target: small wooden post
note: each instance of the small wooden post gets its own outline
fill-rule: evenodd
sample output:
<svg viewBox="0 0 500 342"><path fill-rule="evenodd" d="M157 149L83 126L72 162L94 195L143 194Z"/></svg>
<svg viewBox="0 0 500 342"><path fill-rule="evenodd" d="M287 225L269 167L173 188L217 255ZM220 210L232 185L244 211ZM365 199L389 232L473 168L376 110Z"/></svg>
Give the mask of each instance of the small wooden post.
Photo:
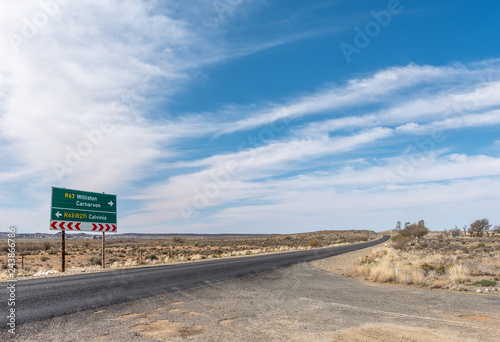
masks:
<svg viewBox="0 0 500 342"><path fill-rule="evenodd" d="M21 254L21 269L24 270L24 256L25 255Z"/></svg>
<svg viewBox="0 0 500 342"><path fill-rule="evenodd" d="M61 243L62 241L62 245L61 250L62 248L61 255L61 272L65 272L65 232L66 231L62 230L61 239L62 237Z"/></svg>
<svg viewBox="0 0 500 342"><path fill-rule="evenodd" d="M102 235L102 268L105 268L105 233L103 230Z"/></svg>

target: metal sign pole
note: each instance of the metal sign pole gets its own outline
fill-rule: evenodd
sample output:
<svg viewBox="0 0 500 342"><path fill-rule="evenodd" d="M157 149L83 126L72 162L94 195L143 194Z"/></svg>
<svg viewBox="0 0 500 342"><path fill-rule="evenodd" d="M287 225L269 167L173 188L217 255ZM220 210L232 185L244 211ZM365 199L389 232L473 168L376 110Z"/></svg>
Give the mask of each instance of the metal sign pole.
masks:
<svg viewBox="0 0 500 342"><path fill-rule="evenodd" d="M103 230L102 235L102 268L105 268L105 233Z"/></svg>
<svg viewBox="0 0 500 342"><path fill-rule="evenodd" d="M62 230L61 239L62 237L61 243L62 241L61 254L61 272L65 272L65 232L66 231Z"/></svg>

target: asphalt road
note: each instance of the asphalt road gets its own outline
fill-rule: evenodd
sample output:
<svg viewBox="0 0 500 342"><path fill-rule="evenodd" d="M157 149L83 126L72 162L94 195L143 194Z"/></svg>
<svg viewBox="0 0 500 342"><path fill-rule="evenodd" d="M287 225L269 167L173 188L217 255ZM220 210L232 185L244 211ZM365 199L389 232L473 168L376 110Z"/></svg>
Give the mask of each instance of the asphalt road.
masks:
<svg viewBox="0 0 500 342"><path fill-rule="evenodd" d="M323 258L380 244L388 240L390 236L385 236L378 240L358 244L296 252L262 255L250 257L214 260L192 263L137 268L90 274L18 281L16 285L16 324L26 323L92 309L96 309L141 298L155 296L169 291L183 289L243 276L282 267ZM0 287L0 301L5 304L0 305L0 321L3 327L7 323L9 290L10 282L1 282Z"/></svg>

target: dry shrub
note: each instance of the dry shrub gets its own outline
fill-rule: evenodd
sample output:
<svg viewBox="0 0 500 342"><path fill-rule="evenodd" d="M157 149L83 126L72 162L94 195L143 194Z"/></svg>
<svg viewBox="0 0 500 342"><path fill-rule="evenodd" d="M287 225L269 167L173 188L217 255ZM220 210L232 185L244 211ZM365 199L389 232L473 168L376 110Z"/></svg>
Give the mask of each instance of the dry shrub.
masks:
<svg viewBox="0 0 500 342"><path fill-rule="evenodd" d="M125 263L125 267L127 267L136 266L137 262L136 261L131 259L127 259L127 261Z"/></svg>
<svg viewBox="0 0 500 342"><path fill-rule="evenodd" d="M469 268L461 264L456 264L449 267L447 273L449 277L451 282L455 284L461 284L465 282L470 272Z"/></svg>
<svg viewBox="0 0 500 342"><path fill-rule="evenodd" d="M315 239L314 240L310 240L308 243L308 246L312 247L316 247L320 245L319 241Z"/></svg>
<svg viewBox="0 0 500 342"><path fill-rule="evenodd" d="M427 254L420 252L409 252L399 251L392 248L383 247L375 249L366 262L369 262L357 268L357 273L379 282L398 282L406 284L425 285L433 285L437 278L436 271L428 269L423 270L422 265L432 264L437 265L443 263L443 256L439 254ZM396 276L396 269L402 269Z"/></svg>
<svg viewBox="0 0 500 342"><path fill-rule="evenodd" d="M362 276L368 277L370 273L370 269L367 265L364 265L357 267L356 271L357 273L358 274Z"/></svg>
<svg viewBox="0 0 500 342"><path fill-rule="evenodd" d="M375 264L374 266L370 268L370 277L380 282L389 282L394 280L395 276L395 269L392 263L388 260L384 260L379 263Z"/></svg>
<svg viewBox="0 0 500 342"><path fill-rule="evenodd" d="M400 235L396 235L391 238L392 243L392 247L396 249L400 250L404 249L407 245L412 239L409 237Z"/></svg>

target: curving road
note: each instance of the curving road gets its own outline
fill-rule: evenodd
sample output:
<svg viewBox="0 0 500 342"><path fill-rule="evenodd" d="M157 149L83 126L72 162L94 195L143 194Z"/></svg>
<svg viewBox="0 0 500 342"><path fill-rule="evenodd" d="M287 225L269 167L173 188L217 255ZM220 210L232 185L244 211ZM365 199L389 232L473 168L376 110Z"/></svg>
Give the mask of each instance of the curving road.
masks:
<svg viewBox="0 0 500 342"><path fill-rule="evenodd" d="M365 243L320 249L236 258L214 260L191 263L138 268L51 278L17 281L16 286L16 324L31 322L91 309L95 309L140 298L152 296L174 290L184 289L209 283L242 276L263 271L328 257L376 245L387 241L390 237L386 235L383 238ZM0 301L5 303L0 311L2 326L8 322L6 318L9 309L7 303L9 294L8 290L9 282L2 282L0 286Z"/></svg>

